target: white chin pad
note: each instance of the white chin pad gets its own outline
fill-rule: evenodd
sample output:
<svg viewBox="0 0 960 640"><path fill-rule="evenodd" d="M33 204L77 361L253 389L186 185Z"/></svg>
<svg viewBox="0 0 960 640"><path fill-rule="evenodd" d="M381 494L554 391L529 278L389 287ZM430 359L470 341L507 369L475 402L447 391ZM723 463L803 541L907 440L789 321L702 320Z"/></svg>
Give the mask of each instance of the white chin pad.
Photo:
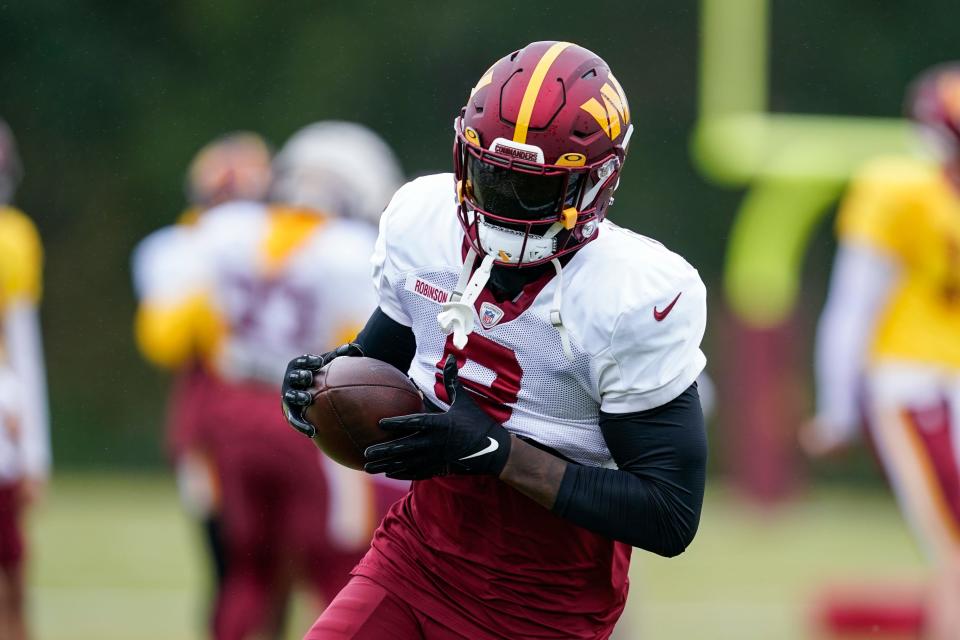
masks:
<svg viewBox="0 0 960 640"><path fill-rule="evenodd" d="M530 262L548 258L556 252L557 241L555 237L532 235L527 236L525 232L497 226L487 223L482 216L478 222L478 236L479 242L485 253L505 263ZM526 237L526 247L523 246Z"/></svg>

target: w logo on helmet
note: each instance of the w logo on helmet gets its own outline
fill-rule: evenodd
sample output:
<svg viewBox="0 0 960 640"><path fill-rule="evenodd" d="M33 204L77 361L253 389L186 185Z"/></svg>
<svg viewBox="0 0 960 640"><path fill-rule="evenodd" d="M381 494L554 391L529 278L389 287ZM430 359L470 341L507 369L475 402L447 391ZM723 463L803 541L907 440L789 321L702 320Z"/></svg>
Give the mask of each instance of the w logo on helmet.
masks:
<svg viewBox="0 0 960 640"><path fill-rule="evenodd" d="M621 87L611 73L608 77L610 82L603 85L600 92L603 105L595 98L591 98L580 107L593 116L600 126L612 141L621 134L621 120L624 126L630 123L629 110L626 97Z"/></svg>

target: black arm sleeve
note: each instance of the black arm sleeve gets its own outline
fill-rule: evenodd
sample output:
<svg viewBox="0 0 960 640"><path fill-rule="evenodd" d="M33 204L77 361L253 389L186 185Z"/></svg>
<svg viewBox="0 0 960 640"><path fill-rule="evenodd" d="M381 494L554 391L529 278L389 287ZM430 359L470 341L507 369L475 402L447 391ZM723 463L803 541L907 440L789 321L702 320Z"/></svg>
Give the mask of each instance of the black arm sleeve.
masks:
<svg viewBox="0 0 960 640"><path fill-rule="evenodd" d="M365 356L375 358L390 364L406 374L409 369L416 351L416 342L412 329L393 320L378 307L369 318L363 330L359 333L355 341L361 348Z"/></svg>
<svg viewBox="0 0 960 640"><path fill-rule="evenodd" d="M696 383L666 405L651 410L626 414L601 414L600 427L609 449L618 466L618 470L569 464L562 481L553 511L579 525L594 532L666 557L673 557L683 552L693 539L698 527L704 491L707 448L703 417Z"/></svg>

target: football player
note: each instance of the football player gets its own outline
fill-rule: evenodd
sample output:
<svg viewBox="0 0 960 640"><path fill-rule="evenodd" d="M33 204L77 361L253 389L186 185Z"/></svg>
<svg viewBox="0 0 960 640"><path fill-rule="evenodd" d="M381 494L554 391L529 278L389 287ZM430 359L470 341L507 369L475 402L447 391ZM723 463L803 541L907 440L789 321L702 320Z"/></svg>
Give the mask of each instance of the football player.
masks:
<svg viewBox="0 0 960 640"><path fill-rule="evenodd" d="M40 497L47 482L51 461L46 384L38 311L41 292L42 246L36 230L29 218L9 204L22 172L13 136L7 125L0 119L0 637L19 640L27 637L24 600L24 542L22 530L22 510Z"/></svg>
<svg viewBox="0 0 960 640"><path fill-rule="evenodd" d="M189 247L173 261L164 281L156 283L155 312L181 319L177 348L185 353L198 352L213 381L205 387L205 416L194 438L209 453L220 498L226 559L224 581L215 606L214 635L220 640L278 636L286 596L294 581L303 581L328 603L349 578L349 570L363 554L385 509L406 492L408 483L374 481L365 474L322 463L319 455L287 428L277 408L277 387L287 360L305 350L326 350L355 335L377 303L369 282L369 257L377 235L375 223L403 177L391 150L376 134L358 124L322 121L297 132L275 157L271 204L235 201L207 211L189 231Z"/></svg>
<svg viewBox="0 0 960 640"><path fill-rule="evenodd" d="M935 160L906 157L881 158L871 162L855 177L840 208L837 223L839 242L827 301L819 325L816 347L817 414L801 434L801 442L811 454L824 455L842 448L854 438L862 416L902 510L936 567L938 578L930 593L926 624L930 638L955 638L960 622L960 500L960 172L960 62L937 67L920 77L909 92L906 110L936 154Z"/></svg>
<svg viewBox="0 0 960 640"><path fill-rule="evenodd" d="M284 380L283 406L289 423L308 437L316 430L304 417L314 372L335 357L365 354L393 364L416 382L432 412L381 421L397 438L366 449L367 472L414 480L411 493L392 507L351 580L306 635L311 640L339 638L608 638L626 603L629 560L633 546L668 557L684 552L697 531L704 489L706 440L695 380L706 363L699 347L705 328L705 289L695 268L657 242L606 221L634 127L623 89L600 56L569 42L535 42L500 59L481 76L455 123L454 173L422 177L400 188L383 215L373 263L379 305L355 341L323 355L306 355L290 361Z"/></svg>
<svg viewBox="0 0 960 640"><path fill-rule="evenodd" d="M235 200L264 201L271 183L272 153L266 141L257 134L240 131L222 135L200 149L190 163L186 176L185 189L188 205L176 224L157 230L142 240L133 253L134 282L139 301L135 325L137 344L149 362L176 373L169 398L165 430L166 449L175 467L181 500L187 512L202 524L215 584L219 585L223 580L225 556L220 532L219 501L209 453L199 446L195 437L200 425L209 421L202 398L212 379L202 363L200 351L183 335L190 327L176 311L177 305L166 304L166 297L176 295L178 285L191 277L191 231L203 213L212 207Z"/></svg>

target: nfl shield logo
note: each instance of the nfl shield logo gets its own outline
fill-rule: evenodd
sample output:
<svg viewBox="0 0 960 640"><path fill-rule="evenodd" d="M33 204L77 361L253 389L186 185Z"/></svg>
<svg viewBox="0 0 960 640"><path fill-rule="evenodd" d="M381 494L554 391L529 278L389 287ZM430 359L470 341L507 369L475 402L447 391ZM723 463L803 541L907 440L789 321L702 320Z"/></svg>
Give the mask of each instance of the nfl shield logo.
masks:
<svg viewBox="0 0 960 640"><path fill-rule="evenodd" d="M480 320L481 324L485 329L489 329L496 325L500 321L504 314L503 310L496 306L488 302L482 302L480 310Z"/></svg>

